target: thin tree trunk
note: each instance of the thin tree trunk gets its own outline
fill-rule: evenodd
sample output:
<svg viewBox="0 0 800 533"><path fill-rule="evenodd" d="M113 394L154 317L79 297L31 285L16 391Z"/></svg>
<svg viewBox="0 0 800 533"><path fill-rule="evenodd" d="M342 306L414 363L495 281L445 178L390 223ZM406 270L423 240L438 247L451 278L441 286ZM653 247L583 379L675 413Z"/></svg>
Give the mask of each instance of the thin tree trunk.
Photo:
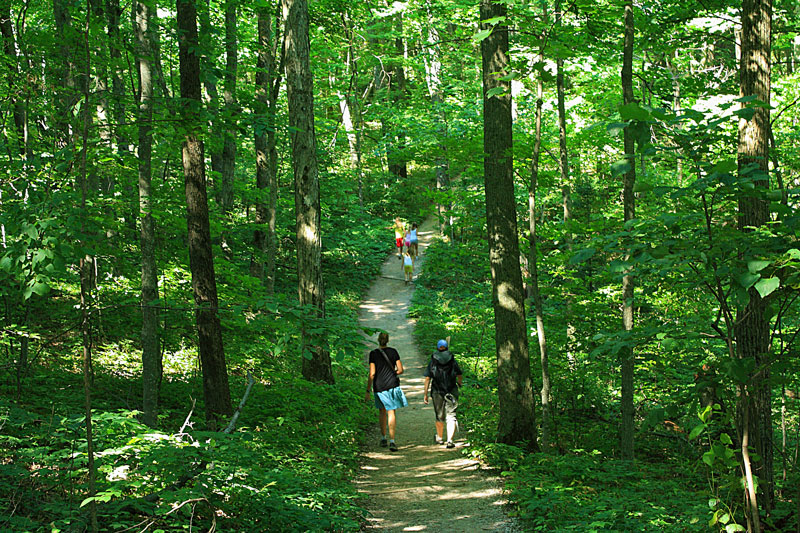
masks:
<svg viewBox="0 0 800 533"><path fill-rule="evenodd" d="M136 40L136 59L139 77L139 107L138 184L140 229L141 265L142 344L143 422L154 428L157 424L160 387L162 378L162 358L160 348L157 273L155 254L155 220L152 213L151 196L152 127L153 107L153 72L152 65L154 50L153 35L154 19L156 15L154 7L145 0L134 3L134 32Z"/></svg>
<svg viewBox="0 0 800 533"><path fill-rule="evenodd" d="M572 235L569 227L571 223L571 187L568 150L567 145L566 117L565 106L565 87L563 67L563 59L560 52L556 60L556 78L559 142L559 165L562 195L563 221L567 248L571 253L572 247ZM575 367L575 359L572 351L576 346L575 327L572 321L573 298L571 292L567 290L565 296L565 313L566 339L565 354L571 369ZM555 16L556 31L562 34L562 19L561 0L556 0L554 8Z"/></svg>
<svg viewBox="0 0 800 533"><path fill-rule="evenodd" d="M226 64L223 88L223 102L224 110L221 128L223 137L220 165L221 178L220 191L220 206L223 213L229 213L233 206L234 196L233 192L236 156L236 136L238 105L236 96L237 84L238 48L237 29L237 0L226 0L225 35Z"/></svg>
<svg viewBox="0 0 800 533"><path fill-rule="evenodd" d="M536 318L537 336L539 346L542 378L542 386L540 394L542 403L541 442L542 449L546 450L550 447L551 421L550 406L551 388L541 295L538 280L538 258L536 224L536 204L541 146L541 136L543 97L544 89L543 78L540 73L537 78L537 95L535 117L535 135L531 166L531 176L528 194L529 208L529 239L530 245L529 260L531 279L529 287L529 296L533 302L533 310ZM542 43L539 48L538 62L544 65L544 35L542 35ZM543 21L546 27L547 21L547 7L545 2L544 6Z"/></svg>
<svg viewBox="0 0 800 533"><path fill-rule="evenodd" d="M87 447L88 497L93 498L96 493L96 473L94 461L94 453L91 386L92 382L92 360L91 313L93 280L92 282L93 257L87 254L82 254L79 264L80 280L80 293L81 327L83 354L83 380ZM87 230L86 225L88 198L88 149L90 116L89 111L90 97L88 83L83 84L82 127L82 144L80 160L80 172L79 181L81 193L81 234L85 235ZM91 12L87 5L86 20L84 31L85 77L88 81L91 72L89 38ZM93 533L98 531L97 510L96 503L93 499L89 504L90 529Z"/></svg>
<svg viewBox="0 0 800 533"><path fill-rule="evenodd" d="M439 33L432 20L433 16L430 1L426 5L429 18L427 41L426 79L437 131L436 136L439 141L435 160L436 176L436 189L441 193L446 193L449 188L449 164L446 153L446 146L444 142L447 136L447 127L446 118L443 110L444 96L442 90L442 81L441 77L442 65ZM447 215L451 209L449 204L438 200L437 207L441 235L448 235L449 220Z"/></svg>
<svg viewBox="0 0 800 533"><path fill-rule="evenodd" d="M620 438L621 454L623 459L632 460L634 456L634 412L633 397L634 375L634 350L632 346L627 346L622 349L621 386L621 417ZM634 22L633 3L629 1L625 3L623 64L621 78L622 82L623 104L634 103L632 69L635 26ZM623 178L623 203L624 219L626 223L635 217L635 199L633 189L635 181L635 143L631 123L625 128L623 136L625 156L628 161L629 167ZM623 327L626 332L632 331L634 324L634 277L629 271L623 275L622 286L622 309Z"/></svg>
<svg viewBox="0 0 800 533"><path fill-rule="evenodd" d="M13 117L16 148L15 152L23 159L26 155L26 115L24 101L22 94L24 88L19 86L19 73L16 40L14 35L11 14L11 0L0 0L0 30L3 42L3 49L8 61L8 85Z"/></svg>
<svg viewBox="0 0 800 533"><path fill-rule="evenodd" d="M484 157L484 172L488 237L492 279L498 377L499 415L498 441L509 444L524 441L532 451L537 449L534 403L527 341L523 285L521 276L513 175L511 99L509 83L506 78L509 67L509 49L508 30L505 21L507 11L505 4L482 0L480 6L480 21L498 18L502 20L481 43L483 79ZM482 22L481 30L492 27ZM494 94L493 88L502 90L501 94Z"/></svg>
<svg viewBox="0 0 800 533"><path fill-rule="evenodd" d="M325 304L321 262L321 211L318 167L314 121L313 79L310 67L310 54L308 8L306 0L282 0L285 25L284 37L286 80L289 114L289 127L291 132L295 194L297 250L298 293L300 304L312 308L316 319L325 319ZM304 327L302 345L302 376L311 381L333 383L330 355L325 348L325 338L319 335L312 336Z"/></svg>
<svg viewBox="0 0 800 533"><path fill-rule="evenodd" d="M199 336L198 341L203 377L203 384L207 419L211 428L216 430L222 416L232 415L232 408L220 321L218 314L218 299L212 252L205 174L204 145L197 132L201 119L199 112L201 106L200 89L200 75L195 0L177 0L177 19L179 36L180 88L181 97L186 103L182 114L185 120L186 136L181 148L185 178L189 250L193 289L196 308L196 322Z"/></svg>

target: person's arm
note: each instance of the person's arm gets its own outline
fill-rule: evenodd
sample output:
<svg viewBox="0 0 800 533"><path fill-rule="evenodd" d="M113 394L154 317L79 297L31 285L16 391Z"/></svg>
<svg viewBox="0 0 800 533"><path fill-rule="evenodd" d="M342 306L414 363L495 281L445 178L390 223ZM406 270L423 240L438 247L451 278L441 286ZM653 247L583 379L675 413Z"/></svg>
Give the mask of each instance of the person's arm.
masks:
<svg viewBox="0 0 800 533"><path fill-rule="evenodd" d="M372 390L374 377L376 372L375 363L370 362L369 367L369 371L366 391L365 400L368 402L370 398Z"/></svg>
<svg viewBox="0 0 800 533"><path fill-rule="evenodd" d="M396 375L400 375L403 374L404 369L403 368L402 362L398 359L396 362Z"/></svg>
<svg viewBox="0 0 800 533"><path fill-rule="evenodd" d="M424 403L427 404L429 403L429 392L431 380L432 379L428 376L425 377L424 388Z"/></svg>

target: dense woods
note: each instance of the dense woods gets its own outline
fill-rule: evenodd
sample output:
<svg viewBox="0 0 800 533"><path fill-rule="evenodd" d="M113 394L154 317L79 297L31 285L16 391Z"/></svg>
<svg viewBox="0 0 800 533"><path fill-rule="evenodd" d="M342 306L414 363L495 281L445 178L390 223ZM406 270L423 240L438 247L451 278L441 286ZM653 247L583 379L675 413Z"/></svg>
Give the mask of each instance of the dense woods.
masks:
<svg viewBox="0 0 800 533"><path fill-rule="evenodd" d="M356 325L358 302L393 248L392 219L419 223L432 216L439 233L428 251L409 314L417 320L416 339L424 350L448 336L465 372L461 419L469 454L504 472L513 511L529 531L800 531L800 389L798 332L800 143L800 3L793 0L463 2L208 1L0 1L0 453L0 531L358 531L364 523L364 503L352 483L374 414L363 408L365 331Z"/></svg>

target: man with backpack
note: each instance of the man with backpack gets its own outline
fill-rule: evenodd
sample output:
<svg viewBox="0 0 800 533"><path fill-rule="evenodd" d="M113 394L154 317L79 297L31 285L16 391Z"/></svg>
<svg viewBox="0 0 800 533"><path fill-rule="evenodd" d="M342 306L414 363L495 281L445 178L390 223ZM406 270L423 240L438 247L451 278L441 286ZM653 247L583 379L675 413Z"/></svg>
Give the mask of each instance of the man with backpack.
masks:
<svg viewBox="0 0 800 533"><path fill-rule="evenodd" d="M433 401L436 431L435 440L436 444L446 444L446 448L454 448L453 437L457 427L457 420L456 415L458 404L459 388L462 384L462 373L458 364L448 349L448 340L438 340L437 349L433 354L424 373L425 378L424 389L424 403L429 404L429 391ZM442 437L446 425L447 432L447 441Z"/></svg>

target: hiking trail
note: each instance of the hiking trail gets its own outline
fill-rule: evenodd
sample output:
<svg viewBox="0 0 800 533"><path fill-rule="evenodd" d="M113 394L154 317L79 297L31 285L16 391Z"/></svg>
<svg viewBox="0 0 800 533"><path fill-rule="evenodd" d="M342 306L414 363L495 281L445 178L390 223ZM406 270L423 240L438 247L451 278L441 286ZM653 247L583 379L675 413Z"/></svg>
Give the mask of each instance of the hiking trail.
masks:
<svg viewBox="0 0 800 533"><path fill-rule="evenodd" d="M418 351L414 341L414 321L406 317L414 287L413 283L405 285L402 264L395 253L389 255L382 266L381 276L374 282L359 309L359 321L362 326L383 329L389 333L389 346L397 348L405 369L399 380L409 402L408 407L397 410L396 440L399 450L395 453L379 446L380 434L376 409L371 401L365 405L374 417L374 425L370 431L361 466L361 474L355 482L359 492L366 497L369 521L364 530L395 532L415 531L472 533L482 531L516 532L521 530L514 520L505 515L501 481L497 476L480 469L480 463L462 454L468 444L463 430L455 436L456 449L449 449L434 443L434 416L432 403L423 404L423 371L435 346ZM419 254L414 269L414 280L422 274L425 251L436 229L435 219L429 218L419 227ZM462 405L470 401L469 389L465 389L460 398ZM458 338L452 340L454 357L459 358ZM374 335L366 344L368 351L378 346ZM366 385L366 369L362 377Z"/></svg>

